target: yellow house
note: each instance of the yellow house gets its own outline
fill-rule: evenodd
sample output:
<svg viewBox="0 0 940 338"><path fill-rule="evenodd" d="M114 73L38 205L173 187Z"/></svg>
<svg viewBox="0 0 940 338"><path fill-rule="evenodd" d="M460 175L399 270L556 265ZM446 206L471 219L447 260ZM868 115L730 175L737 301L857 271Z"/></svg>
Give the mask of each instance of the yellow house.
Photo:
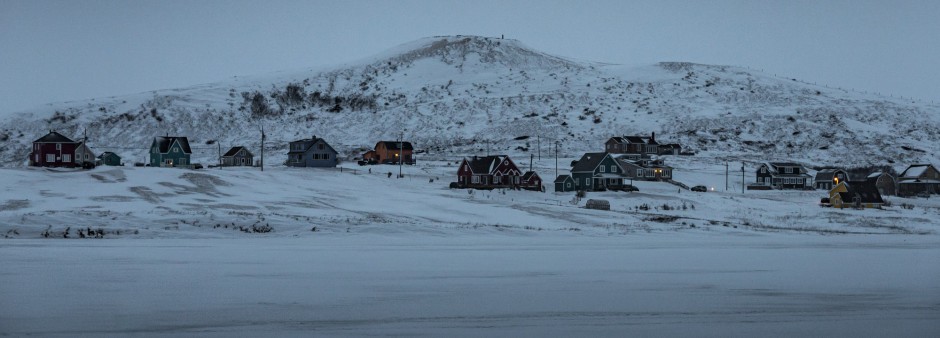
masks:
<svg viewBox="0 0 940 338"><path fill-rule="evenodd" d="M852 181L850 182L842 181L829 191L829 201L832 207L839 208L853 207L858 208L880 208L884 202L877 188L872 182L866 181Z"/></svg>

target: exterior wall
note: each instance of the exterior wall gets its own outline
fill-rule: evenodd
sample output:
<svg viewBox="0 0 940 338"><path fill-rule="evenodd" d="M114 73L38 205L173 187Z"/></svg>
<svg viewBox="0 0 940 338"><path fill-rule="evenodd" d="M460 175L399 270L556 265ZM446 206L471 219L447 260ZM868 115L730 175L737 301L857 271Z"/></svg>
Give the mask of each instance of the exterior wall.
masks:
<svg viewBox="0 0 940 338"><path fill-rule="evenodd" d="M621 153L625 153L625 149L624 144L621 143L616 141L616 140L612 138L605 142L605 151L609 153L615 153L619 154Z"/></svg>
<svg viewBox="0 0 940 338"><path fill-rule="evenodd" d="M759 167L756 172L756 179L755 183L760 185L764 185L771 186L772 184L772 178L771 169L765 164Z"/></svg>
<svg viewBox="0 0 940 338"><path fill-rule="evenodd" d="M558 192L564 192L575 191L574 181L571 177L567 177L563 182L556 182L555 185L555 191Z"/></svg>
<svg viewBox="0 0 940 338"><path fill-rule="evenodd" d="M102 158L102 163L103 165L112 166L119 166L121 161L120 157L115 154L108 154Z"/></svg>
<svg viewBox="0 0 940 338"><path fill-rule="evenodd" d="M34 143L31 158L33 166L48 167L76 167L74 156L77 144L73 143Z"/></svg>
<svg viewBox="0 0 940 338"><path fill-rule="evenodd" d="M190 155L184 152L178 141L175 140L168 148L168 153L160 153L160 150L156 142L152 144L150 157L151 159L151 167L185 167L191 165L190 159Z"/></svg>
<svg viewBox="0 0 940 338"><path fill-rule="evenodd" d="M404 163L409 164L414 164L413 150L404 149L406 150L391 149L387 146L386 142L378 142L375 148L375 152L378 157L378 163L398 163L398 156L400 156L404 159Z"/></svg>
<svg viewBox="0 0 940 338"><path fill-rule="evenodd" d="M235 155L226 157L222 157L222 166L253 166L254 164L253 157L246 153L245 149L240 149Z"/></svg>

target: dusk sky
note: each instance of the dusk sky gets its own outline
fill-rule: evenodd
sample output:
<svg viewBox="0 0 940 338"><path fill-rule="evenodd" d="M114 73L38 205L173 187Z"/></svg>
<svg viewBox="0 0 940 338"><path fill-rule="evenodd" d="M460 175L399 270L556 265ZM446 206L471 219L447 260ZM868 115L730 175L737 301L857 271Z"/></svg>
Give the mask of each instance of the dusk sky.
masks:
<svg viewBox="0 0 940 338"><path fill-rule="evenodd" d="M0 0L0 113L28 110L44 103L120 95L224 80L236 75L260 75L281 71L342 64L383 52L392 47L424 37L440 35L507 36L544 52L574 59L627 64L650 64L661 61L679 61L752 67L766 72L834 86L940 101L940 1L456 1L176 1L40 1Z"/></svg>

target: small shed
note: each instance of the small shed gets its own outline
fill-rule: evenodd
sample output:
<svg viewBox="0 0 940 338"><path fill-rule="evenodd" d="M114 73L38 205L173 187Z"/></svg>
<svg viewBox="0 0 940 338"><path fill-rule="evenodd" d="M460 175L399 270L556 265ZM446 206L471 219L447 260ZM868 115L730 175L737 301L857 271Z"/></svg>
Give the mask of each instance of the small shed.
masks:
<svg viewBox="0 0 940 338"><path fill-rule="evenodd" d="M121 166L121 157L113 152L105 152L98 156L98 158L101 162L101 165L110 166Z"/></svg>
<svg viewBox="0 0 940 338"><path fill-rule="evenodd" d="M609 201L601 199L588 199L586 203L585 208L589 209L602 210L610 210L610 206Z"/></svg>
<svg viewBox="0 0 940 338"><path fill-rule="evenodd" d="M559 175L554 182L555 186L555 192L567 192L575 190L573 178L569 175Z"/></svg>

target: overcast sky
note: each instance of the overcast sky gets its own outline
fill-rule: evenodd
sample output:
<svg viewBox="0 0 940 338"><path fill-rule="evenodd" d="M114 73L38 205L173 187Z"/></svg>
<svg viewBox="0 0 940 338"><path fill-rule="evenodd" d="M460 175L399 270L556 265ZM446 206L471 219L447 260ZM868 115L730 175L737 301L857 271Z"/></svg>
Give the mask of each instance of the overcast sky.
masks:
<svg viewBox="0 0 940 338"><path fill-rule="evenodd" d="M343 63L378 54L389 48L427 36L462 34L511 37L541 51L570 58L613 63L636 64L676 61L745 66L821 84L940 101L940 1L758 1L628 1L475 0L451 1L322 1L152 0L86 1L0 0L0 113L25 110L45 103L119 95L219 81L238 75L253 75Z"/></svg>

